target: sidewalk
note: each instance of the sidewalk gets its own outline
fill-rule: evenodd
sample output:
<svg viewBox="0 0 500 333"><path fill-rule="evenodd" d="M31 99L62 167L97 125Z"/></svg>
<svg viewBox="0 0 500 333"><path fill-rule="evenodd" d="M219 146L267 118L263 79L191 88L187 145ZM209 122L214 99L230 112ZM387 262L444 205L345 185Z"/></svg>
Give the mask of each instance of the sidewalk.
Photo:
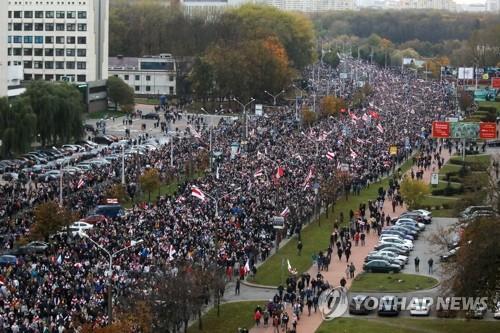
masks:
<svg viewBox="0 0 500 333"><path fill-rule="evenodd" d="M356 275L362 272L364 259L369 252L371 252L378 241L378 237L376 231L372 230L367 234L365 246L353 246L351 256L349 262L353 262L356 268ZM340 262L334 250L328 272L322 271L321 273L330 284L335 286L339 285L341 277L345 277L345 272L347 264L345 255ZM304 309L297 326L297 331L301 333L311 333L316 331L320 326L323 320L319 312L310 316L307 315L307 309ZM383 210L386 215L393 217L398 216L406 210L406 206L397 206L395 212L393 212L392 204L390 200L385 200ZM430 183L432 172L438 172L437 163L433 162L431 167L424 171L423 178L423 182ZM268 327L255 327L250 330L251 333L273 333L273 328L271 325ZM445 163L449 160L450 156L447 150L443 149L440 157L444 158ZM314 266L307 271L312 277L317 275L317 267ZM347 278L347 288L351 286L352 280ZM289 304L286 310L290 315L291 309ZM417 171L416 166L413 166L414 171ZM411 167L407 173L408 175L411 171Z"/></svg>

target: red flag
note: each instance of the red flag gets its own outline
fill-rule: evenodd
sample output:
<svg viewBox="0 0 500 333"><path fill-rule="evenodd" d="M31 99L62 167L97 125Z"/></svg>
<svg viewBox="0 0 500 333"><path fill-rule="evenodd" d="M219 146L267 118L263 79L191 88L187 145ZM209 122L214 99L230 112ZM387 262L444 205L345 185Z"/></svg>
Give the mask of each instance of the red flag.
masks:
<svg viewBox="0 0 500 333"><path fill-rule="evenodd" d="M196 197L202 200L205 200L206 198L206 196L204 192L196 186L193 185L191 188L191 195Z"/></svg>
<svg viewBox="0 0 500 333"><path fill-rule="evenodd" d="M281 217L285 217L289 215L290 211L288 207L286 207L280 214Z"/></svg>
<svg viewBox="0 0 500 333"><path fill-rule="evenodd" d="M275 177L277 179L278 179L284 176L284 170L280 165L277 169L277 171Z"/></svg>
<svg viewBox="0 0 500 333"><path fill-rule="evenodd" d="M371 110L367 113L369 113L371 117L375 119L379 119L381 118L379 114L379 113L376 112L372 110Z"/></svg>
<svg viewBox="0 0 500 333"><path fill-rule="evenodd" d="M333 152L327 152L326 156L329 160L333 160L335 156L335 153Z"/></svg>
<svg viewBox="0 0 500 333"><path fill-rule="evenodd" d="M376 125L376 127L379 132L383 134L384 132L384 130L380 123Z"/></svg>
<svg viewBox="0 0 500 333"><path fill-rule="evenodd" d="M79 189L84 186L85 182L84 182L83 178L80 178L78 183L77 185L77 189Z"/></svg>

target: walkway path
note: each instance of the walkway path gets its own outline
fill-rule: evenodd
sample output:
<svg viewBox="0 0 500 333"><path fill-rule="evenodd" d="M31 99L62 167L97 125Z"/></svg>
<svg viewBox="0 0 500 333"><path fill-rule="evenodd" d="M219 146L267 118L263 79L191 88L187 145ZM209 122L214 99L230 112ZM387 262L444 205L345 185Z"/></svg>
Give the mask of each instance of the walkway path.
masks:
<svg viewBox="0 0 500 333"><path fill-rule="evenodd" d="M356 268L356 275L361 272L365 257L372 250L378 241L377 233L372 231L367 236L365 246L353 246L352 253L349 262L353 262ZM333 252L331 264L328 272L321 272L325 279L332 285L339 285L340 279L345 276L345 272L347 263L344 256L340 262L338 258ZM322 323L321 315L318 313L307 316L307 311L304 311L298 324L297 331L311 333L316 331ZM385 200L383 209L386 215L397 216L407 210L405 205L396 207L396 211L393 212L391 201ZM423 179L426 183L430 183L431 174L438 171L437 163L433 162L431 167L424 171ZM250 333L273 333L273 326L267 327L253 327ZM447 150L443 148L441 157L445 159L445 163L449 160L450 156ZM316 276L317 272L317 267L313 266L308 271L311 276ZM347 279L347 287L350 287L352 279ZM289 308L286 310L291 314L291 309ZM413 171L417 171L415 166Z"/></svg>

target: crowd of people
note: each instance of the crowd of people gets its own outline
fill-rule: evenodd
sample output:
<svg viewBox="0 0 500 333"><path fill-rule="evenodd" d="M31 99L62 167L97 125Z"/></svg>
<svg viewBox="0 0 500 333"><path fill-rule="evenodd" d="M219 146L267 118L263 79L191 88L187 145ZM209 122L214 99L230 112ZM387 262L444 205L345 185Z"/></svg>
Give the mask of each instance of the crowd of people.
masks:
<svg viewBox="0 0 500 333"><path fill-rule="evenodd" d="M207 266L214 262L238 274L245 265L255 272L255 264L270 255L277 236L271 221L273 216L285 215L285 234L297 233L314 213L317 183L324 177L336 173L341 164L348 164L350 177L345 190L355 192L387 174L426 140L432 120L443 118L453 113L453 103L443 82L416 80L411 73L399 73L347 58L344 63L351 69L368 75L373 91L361 105L337 116L318 121L309 128L300 128L292 108L249 119L249 138L244 138L245 122L223 120L212 129L200 116L190 119L189 135L180 135L174 140L172 165L170 143L146 154L127 157L125 171L127 184L137 184L139 175L149 168L157 168L164 179L178 178L187 166L209 150L221 152L222 159L214 163L214 169L197 179L186 180L181 183L175 196L160 197L151 204L136 205L124 215L95 226L88 235L111 253L129 245L131 240L143 239L141 244L114 258L112 275L114 300L119 305L120 297L131 288L138 288L148 274L162 267L175 268L178 261ZM61 235L54 239L45 254L19 256L17 264L0 267L2 282L0 289L0 332L75 332L83 322L106 325L108 259L86 238ZM33 220L33 207L39 203L57 198L58 181L28 185L16 180L0 186L0 212L3 250L12 249L18 239L28 237ZM85 173L85 186L78 188L78 178L65 183L64 204L82 215L86 214L106 198L106 189L120 178L121 161L113 161L111 165ZM285 302L315 308L313 295L322 285L321 278L317 276L315 286L301 280L304 287L278 296L267 310L274 323L276 317L285 322L279 304ZM342 92L347 101L357 88L354 80L345 81ZM193 185L201 191L203 199L191 195ZM398 146L395 157L389 154L389 145ZM232 142L239 142L238 151L231 147ZM359 237L368 230L363 226L359 231ZM132 194L136 192L135 187L128 190Z"/></svg>

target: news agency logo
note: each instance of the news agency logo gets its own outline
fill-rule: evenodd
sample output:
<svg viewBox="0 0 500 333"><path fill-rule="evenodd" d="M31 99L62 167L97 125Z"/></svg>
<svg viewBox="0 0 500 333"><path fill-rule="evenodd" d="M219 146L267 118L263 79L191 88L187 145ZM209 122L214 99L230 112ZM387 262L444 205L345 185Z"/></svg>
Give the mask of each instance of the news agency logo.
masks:
<svg viewBox="0 0 500 333"><path fill-rule="evenodd" d="M323 291L320 295L318 301L318 307L324 321L330 321L336 318L343 316L347 311L349 302L347 292L345 288L341 287L333 287Z"/></svg>

